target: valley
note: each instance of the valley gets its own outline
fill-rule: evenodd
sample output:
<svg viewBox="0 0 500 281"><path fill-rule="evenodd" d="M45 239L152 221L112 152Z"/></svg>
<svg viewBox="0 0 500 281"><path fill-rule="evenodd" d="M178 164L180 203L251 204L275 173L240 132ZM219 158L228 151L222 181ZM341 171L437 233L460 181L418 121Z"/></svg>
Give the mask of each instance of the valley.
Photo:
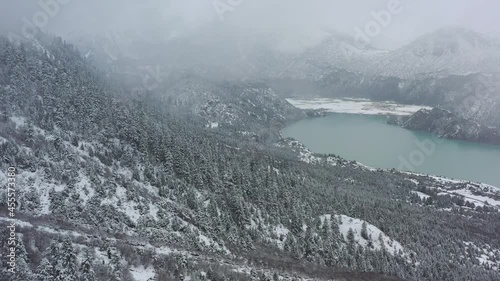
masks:
<svg viewBox="0 0 500 281"><path fill-rule="evenodd" d="M422 1L409 2L404 22L370 33L371 40L393 46L384 50L366 43L361 47L348 32L360 24L362 5L375 7L376 1L357 1L352 12L344 12L351 3L281 1L153 1L78 2L55 0L21 4L11 0L0 15L0 109L0 261L10 267L0 267L0 281L426 281L499 281L500 273L500 40L476 31L434 23L431 30L429 7L412 9ZM364 27L377 27L386 12L376 9ZM408 23L424 18L429 27L421 30ZM456 9L443 9L439 4L433 10L453 14ZM45 17L52 23L38 26Z"/></svg>
<svg viewBox="0 0 500 281"><path fill-rule="evenodd" d="M191 77L172 85L166 93L122 92L114 88L80 56L61 41L47 39L46 52L57 54L57 62L37 48L28 47L25 53L8 41L1 41L2 83L0 90L1 106L0 154L1 158L0 184L7 184L7 166L16 166L19 205L14 222L19 233L19 272L14 280L24 281L33 276L50 279L54 276L87 276L104 280L129 280L144 281L154 275L159 280L190 278L217 280L250 280L254 278L286 280L410 280L424 276L437 265L447 268L451 256L456 265L448 280L454 280L456 276L482 276L486 280L497 280L499 242L495 230L499 221L497 209L487 204L465 203L467 197L484 198L494 204L499 191L487 187L398 172L377 170L332 154L315 154L298 141L280 137L279 131L287 125L307 117L306 113L293 107L264 85L243 83L219 83ZM0 226L13 223L2 208ZM448 240L438 255L433 251L442 239ZM1 277L10 276L8 272L0 271ZM456 232L456 224L460 224L463 230ZM41 89L36 81L45 81ZM432 199L421 200L418 194ZM472 245L475 252L466 252Z"/></svg>

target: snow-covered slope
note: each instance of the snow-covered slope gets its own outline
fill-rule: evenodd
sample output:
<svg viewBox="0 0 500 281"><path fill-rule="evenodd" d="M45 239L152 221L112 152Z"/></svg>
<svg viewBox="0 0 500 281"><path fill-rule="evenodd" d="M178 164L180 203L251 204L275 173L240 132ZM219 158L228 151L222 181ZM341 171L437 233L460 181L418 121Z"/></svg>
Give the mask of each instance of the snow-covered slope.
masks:
<svg viewBox="0 0 500 281"><path fill-rule="evenodd" d="M426 205L434 205L440 208L451 210L451 208L464 208L480 212L495 212L500 210L500 188L486 184L440 177L407 172L410 181L415 185L416 191L411 191L413 199L419 198L421 200L417 200Z"/></svg>
<svg viewBox="0 0 500 281"><path fill-rule="evenodd" d="M294 57L289 63L287 68L279 72L279 77L287 77L297 79L319 80L324 75L332 69L346 69L352 71L361 71L366 68L367 64L373 62L385 56L387 52L375 49L369 46L360 46L356 45L353 39L347 35L337 32L333 33L319 44Z"/></svg>
<svg viewBox="0 0 500 281"><path fill-rule="evenodd" d="M494 39L473 31L455 27L441 29L434 32L421 36L411 43L399 49L389 52L383 57L379 59L375 68L373 64L368 70L380 73L387 76L394 76L404 78L410 78L420 75L467 75L472 73L485 72L492 72L500 70L500 43Z"/></svg>
<svg viewBox="0 0 500 281"><path fill-rule="evenodd" d="M384 248L391 254L397 256L404 256L405 250L401 244L388 236L377 227L363 220L357 218L353 218L345 215L336 215L335 219L338 223L340 232L343 236L345 240L347 240L349 231L352 230L354 234L354 238L357 244L366 247L376 250L381 250ZM332 216L330 215L324 215L320 217L322 224L325 219L331 222ZM363 224L366 224L366 234L369 239L365 239L362 234Z"/></svg>
<svg viewBox="0 0 500 281"><path fill-rule="evenodd" d="M500 70L500 40L467 29L456 27L448 27L423 35L412 42L400 48L393 50L378 50L365 45L361 47L354 43L354 39L340 33L333 33L321 43L292 58L288 58L289 62L287 68L279 72L281 77L286 77L296 79L304 79L317 80L336 68L365 75L381 75L387 77L395 77L407 79L429 76L466 75L476 73L488 73Z"/></svg>
<svg viewBox="0 0 500 281"><path fill-rule="evenodd" d="M272 89L261 84L239 83L219 83L205 80L200 77L180 79L171 86L165 95L178 108L183 108L204 119L207 123L206 127L213 129L228 129L239 130L244 127L247 131L241 131L240 135L250 137L256 139L262 139L260 135L262 127L273 128L281 128L290 122L304 117L304 113L276 95Z"/></svg>

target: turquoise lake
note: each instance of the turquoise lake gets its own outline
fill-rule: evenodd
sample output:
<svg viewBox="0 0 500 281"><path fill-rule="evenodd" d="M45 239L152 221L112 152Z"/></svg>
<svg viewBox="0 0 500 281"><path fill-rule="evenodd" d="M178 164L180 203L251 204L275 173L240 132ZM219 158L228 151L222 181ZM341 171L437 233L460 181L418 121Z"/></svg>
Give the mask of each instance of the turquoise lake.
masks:
<svg viewBox="0 0 500 281"><path fill-rule="evenodd" d="M349 160L355 160L369 166L377 168L392 168L459 179L481 182L500 187L500 146L489 145L459 141L440 139L428 133L407 130L396 126L386 124L386 116L348 114L337 114L333 113L325 117L302 120L291 125L282 130L284 136L294 138L302 142L312 151L318 153L332 153Z"/></svg>

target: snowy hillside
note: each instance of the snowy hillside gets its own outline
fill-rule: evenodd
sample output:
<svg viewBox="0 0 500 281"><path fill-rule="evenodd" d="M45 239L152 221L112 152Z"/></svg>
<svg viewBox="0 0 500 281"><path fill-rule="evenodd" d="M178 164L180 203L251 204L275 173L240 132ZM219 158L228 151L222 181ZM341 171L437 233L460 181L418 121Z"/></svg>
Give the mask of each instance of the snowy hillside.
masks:
<svg viewBox="0 0 500 281"><path fill-rule="evenodd" d="M485 184L461 180L457 180L434 176L429 176L413 173L407 173L411 176L410 180L416 185L416 190L411 193L417 195L420 200L415 200L425 205L435 205L441 208L449 210L452 208L464 208L480 212L495 212L500 210L500 188ZM417 199L413 195L412 200Z"/></svg>
<svg viewBox="0 0 500 281"><path fill-rule="evenodd" d="M340 69L369 76L378 75L386 77L395 77L405 79L412 79L431 76L436 77L445 77L449 75L467 75L477 73L490 73L500 71L500 39L489 37L473 31L457 27L448 27L424 35L404 46L394 50L377 50L369 46L359 47L349 36L338 33L334 33L321 43L291 58L287 68L279 72L281 77L300 79L318 80L333 70Z"/></svg>
<svg viewBox="0 0 500 281"><path fill-rule="evenodd" d="M177 74L151 89L137 89L141 81L111 79L112 66L102 72L92 61L63 40L39 34L43 50L28 43L20 45L0 37L0 184L4 185L14 176L16 184L15 206L7 210L5 188L0 193L0 234L4 237L15 237L17 270L15 276L2 267L0 280L108 280L112 281L173 280L354 280L478 280L497 281L500 276L493 266L498 261L500 212L490 206L497 195L493 189L483 189L423 176L371 168L333 155L314 154L299 142L281 137L279 131L286 123L308 115L280 97L265 83L214 81L198 75ZM462 197L473 197L489 200L474 207ZM9 252L9 240L1 239L0 246L3 252ZM14 223L16 234L6 227ZM418 194L428 194L423 203ZM440 193L446 191L455 194L448 197ZM132 74L139 71L128 64Z"/></svg>
<svg viewBox="0 0 500 281"><path fill-rule="evenodd" d="M500 39L488 37L479 33L459 27L451 27L438 30L420 37L407 45L395 50L387 51L362 50L338 44L330 46L334 49L317 51L325 64L329 64L332 68L339 68L368 75L379 75L409 79L430 75L442 77L449 75L466 75L476 73L488 73L500 71ZM351 51L346 53L346 49Z"/></svg>
<svg viewBox="0 0 500 281"><path fill-rule="evenodd" d="M367 46L360 47L356 45L353 39L347 35L336 32L332 34L319 44L293 57L286 69L279 71L278 78L287 77L287 78L317 80L321 79L324 75L333 69L345 69L353 71L361 71L366 68L366 64L386 56L386 51L377 50Z"/></svg>
<svg viewBox="0 0 500 281"><path fill-rule="evenodd" d="M408 78L425 75L436 75L440 76L449 75L465 75L484 72L488 73L495 72L500 70L500 41L466 29L455 27L441 29L429 34L424 35L407 45L401 48L387 53L387 55L377 61L376 68L367 69L388 76L394 76L404 78Z"/></svg>
<svg viewBox="0 0 500 281"><path fill-rule="evenodd" d="M384 248L393 255L398 256L403 256L405 251L401 244L389 237L379 229L377 227L362 220L343 215L336 215L335 218L339 223L339 229L345 240L348 241L349 232L352 230L353 236L356 243L357 244L363 247L367 247L376 250L381 250ZM326 218L326 220L331 221L333 216L329 215L325 215L320 217L322 224Z"/></svg>

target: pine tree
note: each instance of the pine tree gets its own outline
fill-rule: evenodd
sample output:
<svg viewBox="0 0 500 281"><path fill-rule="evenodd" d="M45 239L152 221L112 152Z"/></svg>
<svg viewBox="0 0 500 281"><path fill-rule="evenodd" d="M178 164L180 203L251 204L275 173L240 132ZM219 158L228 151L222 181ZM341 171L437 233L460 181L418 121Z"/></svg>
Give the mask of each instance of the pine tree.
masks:
<svg viewBox="0 0 500 281"><path fill-rule="evenodd" d="M112 276L111 281L118 281L122 280L122 268L120 260L120 257L115 247L108 247L107 251L108 255L108 257L110 260L110 264L112 268Z"/></svg>
<svg viewBox="0 0 500 281"><path fill-rule="evenodd" d="M16 271L14 276L14 280L25 281L29 281L33 280L33 274L28 266L29 262L28 254L27 253L22 238L18 236L16 243L17 243L16 248Z"/></svg>
<svg viewBox="0 0 500 281"><path fill-rule="evenodd" d="M60 250L57 255L57 263L55 268L56 274L56 280L65 281L77 280L78 276L77 254L75 252L71 240L67 237L62 243Z"/></svg>
<svg viewBox="0 0 500 281"><path fill-rule="evenodd" d="M193 210L198 210L199 206L199 204L196 191L194 188L191 187L187 189L186 196L186 200L187 206Z"/></svg>
<svg viewBox="0 0 500 281"><path fill-rule="evenodd" d="M39 281L51 281L55 279L54 270L54 269L52 265L47 258L43 258L38 267L36 272L36 280Z"/></svg>
<svg viewBox="0 0 500 281"><path fill-rule="evenodd" d="M374 247L371 233L368 238L368 241L367 246L369 249L373 249Z"/></svg>
<svg viewBox="0 0 500 281"><path fill-rule="evenodd" d="M365 221L363 221L362 226L361 233L361 237L366 240L368 240L367 224Z"/></svg>
<svg viewBox="0 0 500 281"><path fill-rule="evenodd" d="M332 230L332 225L336 224L334 217L332 215L330 219L325 218L323 222L322 228L323 248L323 253L325 262L327 266L333 266L337 264L338 260L337 256L338 254L339 243L338 236L336 238ZM338 232L338 225L337 230Z"/></svg>
<svg viewBox="0 0 500 281"><path fill-rule="evenodd" d="M365 253L362 246L360 245L359 244L356 253L357 268L358 270L363 272L367 271L367 265L366 260Z"/></svg>
<svg viewBox="0 0 500 281"><path fill-rule="evenodd" d="M97 281L96 276L93 267L94 258L92 253L90 249L86 249L85 251L84 258L80 266L80 276L79 281Z"/></svg>
<svg viewBox="0 0 500 281"><path fill-rule="evenodd" d="M355 237L354 232L352 228L349 228L347 235L347 241L349 253L352 254L350 255L354 254L355 248Z"/></svg>
<svg viewBox="0 0 500 281"><path fill-rule="evenodd" d="M300 215L299 210L296 209L299 207L295 207L291 214L291 225L290 230L293 234L298 236L299 234L300 236L303 231L303 221Z"/></svg>
<svg viewBox="0 0 500 281"><path fill-rule="evenodd" d="M315 256L317 249L317 247L314 235L315 235L314 227L310 226L306 229L306 233L304 239L304 254L306 258L310 261L312 261L314 256Z"/></svg>

